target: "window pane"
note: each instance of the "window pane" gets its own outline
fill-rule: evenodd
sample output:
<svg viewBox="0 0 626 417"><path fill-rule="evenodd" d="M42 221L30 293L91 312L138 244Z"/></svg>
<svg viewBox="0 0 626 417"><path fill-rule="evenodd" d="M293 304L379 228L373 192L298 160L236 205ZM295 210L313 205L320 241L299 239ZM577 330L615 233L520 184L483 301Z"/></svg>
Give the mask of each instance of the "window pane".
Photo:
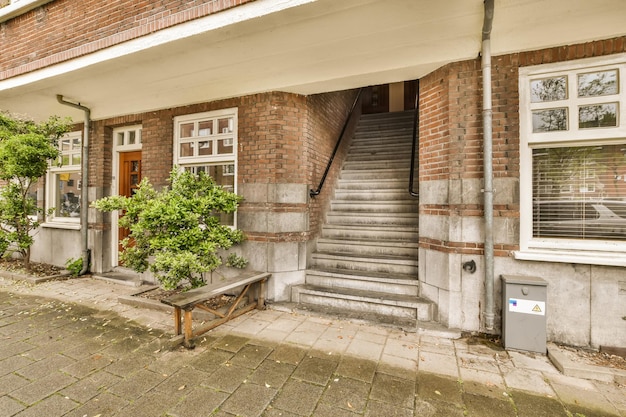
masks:
<svg viewBox="0 0 626 417"><path fill-rule="evenodd" d="M128 144L131 145L135 144L136 142L136 135L135 131L129 131L128 134Z"/></svg>
<svg viewBox="0 0 626 417"><path fill-rule="evenodd" d="M531 86L531 102L534 103L554 101L567 99L567 76L562 76L560 77L549 78L537 80L533 80L530 82Z"/></svg>
<svg viewBox="0 0 626 417"><path fill-rule="evenodd" d="M533 133L556 131L564 131L568 129L567 114L567 108L554 108L556 109L537 110L532 112Z"/></svg>
<svg viewBox="0 0 626 417"><path fill-rule="evenodd" d="M606 127L617 126L618 103L608 103L606 104L598 104L579 107L579 128L589 128Z"/></svg>
<svg viewBox="0 0 626 417"><path fill-rule="evenodd" d="M123 132L119 132L118 134L117 132L117 136L116 145L118 146L122 146L125 144L124 141L124 134Z"/></svg>
<svg viewBox="0 0 626 417"><path fill-rule="evenodd" d="M203 142L199 142L199 155L212 155L212 142L210 141L201 141Z"/></svg>
<svg viewBox="0 0 626 417"><path fill-rule="evenodd" d="M578 93L579 97L588 97L609 95L618 93L618 75L617 70L596 72L578 75Z"/></svg>
<svg viewBox="0 0 626 417"><path fill-rule="evenodd" d="M208 136L212 134L212 131L213 121L204 121L199 123L198 130L199 128L198 136Z"/></svg>
<svg viewBox="0 0 626 417"><path fill-rule="evenodd" d="M234 123L233 124L233 119L231 116L230 118L226 118L218 119L218 133L225 134L223 133L228 133L232 132Z"/></svg>
<svg viewBox="0 0 626 417"><path fill-rule="evenodd" d="M60 142L61 145L60 148L62 152L70 151L71 149L71 139L62 139Z"/></svg>
<svg viewBox="0 0 626 417"><path fill-rule="evenodd" d="M81 142L80 138L74 138L72 141L72 149L75 150L79 150L81 147Z"/></svg>
<svg viewBox="0 0 626 417"><path fill-rule="evenodd" d="M180 146L180 156L182 157L186 157L193 156L193 143L181 143Z"/></svg>
<svg viewBox="0 0 626 417"><path fill-rule="evenodd" d="M232 154L233 152L233 139L231 138L226 138L228 139L218 140L218 154Z"/></svg>
<svg viewBox="0 0 626 417"><path fill-rule="evenodd" d="M192 137L194 133L194 123L188 123L184 124L180 124L180 136L181 138Z"/></svg>
<svg viewBox="0 0 626 417"><path fill-rule="evenodd" d="M78 218L80 215L80 190L79 186L81 177L79 172L74 172L70 173L59 173L54 175L55 199L55 217Z"/></svg>
<svg viewBox="0 0 626 417"><path fill-rule="evenodd" d="M626 144L588 147L570 147L537 149L533 150L533 236L578 239L626 240Z"/></svg>
<svg viewBox="0 0 626 417"><path fill-rule="evenodd" d="M81 155L79 154L73 154L72 157L72 165L80 165L81 163Z"/></svg>

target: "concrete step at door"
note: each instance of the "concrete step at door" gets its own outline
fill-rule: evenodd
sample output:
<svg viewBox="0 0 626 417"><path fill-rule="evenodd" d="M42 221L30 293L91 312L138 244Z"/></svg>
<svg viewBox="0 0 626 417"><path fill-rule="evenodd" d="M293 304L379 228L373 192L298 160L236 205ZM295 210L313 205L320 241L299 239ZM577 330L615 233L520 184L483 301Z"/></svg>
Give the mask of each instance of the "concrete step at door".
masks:
<svg viewBox="0 0 626 417"><path fill-rule="evenodd" d="M322 253L331 253L346 254L360 256L369 256L373 257L380 256L399 256L417 259L418 255L418 242L379 241L352 239L341 239L319 238L317 244L317 250Z"/></svg>
<svg viewBox="0 0 626 417"><path fill-rule="evenodd" d="M366 155L375 155L381 157L381 158L388 154L401 154L406 157L407 152L411 152L412 146L412 142L403 140L402 141L398 140L392 145L382 141L378 141L366 144L364 143L353 143L349 151L347 158L351 158Z"/></svg>
<svg viewBox="0 0 626 417"><path fill-rule="evenodd" d="M340 180L376 180L397 179L407 181L408 184L409 166L400 168L396 167L377 169L343 169L340 174Z"/></svg>
<svg viewBox="0 0 626 417"><path fill-rule="evenodd" d="M416 276L411 275L376 273L365 271L344 270L332 269L323 269L317 268L306 270L306 284L321 287L351 289L398 295L404 295L416 297L419 295L419 282Z"/></svg>
<svg viewBox="0 0 626 417"><path fill-rule="evenodd" d="M396 295L351 289L320 287L306 284L292 287L292 300L302 305L309 306L312 310L319 309L325 311L329 309L350 311L355 313L355 318L366 317L364 318L374 317L375 320L402 326L406 326L413 329L422 321L432 321L435 314L436 308L433 303L420 297L401 295Z"/></svg>
<svg viewBox="0 0 626 417"><path fill-rule="evenodd" d="M312 266L316 268L327 269L338 269L356 271L366 271L370 272L396 274L417 275L418 271L418 264L417 259L403 256L360 256L337 253L330 253L316 252L312 254Z"/></svg>

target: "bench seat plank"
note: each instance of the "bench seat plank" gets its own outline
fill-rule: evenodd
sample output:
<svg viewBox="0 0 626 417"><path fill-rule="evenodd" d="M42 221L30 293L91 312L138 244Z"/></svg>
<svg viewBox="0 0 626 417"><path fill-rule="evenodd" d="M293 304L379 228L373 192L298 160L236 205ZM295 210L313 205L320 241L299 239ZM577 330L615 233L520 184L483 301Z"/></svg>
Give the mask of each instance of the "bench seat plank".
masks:
<svg viewBox="0 0 626 417"><path fill-rule="evenodd" d="M271 274L266 272L262 273L257 271L248 271L234 278L214 283L198 288L193 289L186 292L177 294L161 300L163 303L183 309L193 308L197 304L224 293L232 289L262 280L268 278Z"/></svg>

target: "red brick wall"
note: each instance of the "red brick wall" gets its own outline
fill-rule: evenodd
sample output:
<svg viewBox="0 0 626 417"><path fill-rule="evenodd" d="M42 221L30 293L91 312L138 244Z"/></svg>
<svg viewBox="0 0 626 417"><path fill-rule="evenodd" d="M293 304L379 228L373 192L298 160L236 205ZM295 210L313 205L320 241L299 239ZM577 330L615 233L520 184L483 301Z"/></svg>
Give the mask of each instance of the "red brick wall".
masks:
<svg viewBox="0 0 626 417"><path fill-rule="evenodd" d="M238 184L248 183L285 184L303 184L308 187L311 183L319 181L346 116L347 111L354 97L354 91L321 94L309 97L279 92L266 93L120 117L94 122L91 131L90 154L90 185L105 188L110 187L112 175L112 132L115 127L142 124L142 143L143 175L156 187L165 186L173 163L173 119L177 116L234 107L238 107ZM321 216L320 201L327 201L346 150L344 146L338 155L332 171L328 178L324 194L310 204L258 203L244 201L240 207L241 211L250 213L271 211L282 212L311 212L311 230L317 230ZM272 234L257 233L248 235L249 240L278 241L309 240L310 231L300 233ZM106 228L103 224L91 227Z"/></svg>
<svg viewBox="0 0 626 417"><path fill-rule="evenodd" d="M482 75L480 58L446 65L420 79L420 181L483 178L482 134ZM494 178L519 178L519 93L518 89L519 67L564 61L626 52L626 37L492 57L493 163ZM420 213L447 216L483 216L483 205L453 204L433 205L421 204ZM446 252L482 254L482 243L442 241L422 238L419 243L423 247ZM514 202L494 206L494 217L519 217L519 204ZM507 256L519 247L495 242L495 256Z"/></svg>
<svg viewBox="0 0 626 417"><path fill-rule="evenodd" d="M255 0L161 0L157 1L143 0L56 0L12 19L0 25L0 43L3 47L0 62L0 80L71 59L179 24L228 9Z"/></svg>

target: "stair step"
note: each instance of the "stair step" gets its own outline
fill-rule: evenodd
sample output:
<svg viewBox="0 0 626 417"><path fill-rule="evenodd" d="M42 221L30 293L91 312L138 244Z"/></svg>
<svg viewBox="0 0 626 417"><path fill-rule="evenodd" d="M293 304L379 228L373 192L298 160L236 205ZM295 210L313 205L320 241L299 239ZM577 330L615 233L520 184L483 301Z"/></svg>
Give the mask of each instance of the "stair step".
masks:
<svg viewBox="0 0 626 417"><path fill-rule="evenodd" d="M416 213L418 209L416 202L413 200L391 201L374 201L364 202L345 200L333 200L331 203L331 210L335 211L352 212L358 213L369 212L373 213L377 212L392 213Z"/></svg>
<svg viewBox="0 0 626 417"><path fill-rule="evenodd" d="M417 258L419 244L416 242L374 241L370 240L348 239L337 239L319 238L317 244L317 251L324 253L342 253L363 256L401 256Z"/></svg>
<svg viewBox="0 0 626 417"><path fill-rule="evenodd" d="M339 178L336 190L357 190L380 189L386 189L390 190L395 189L408 189L408 179L401 179L393 178L382 180L378 178L368 179L356 179Z"/></svg>
<svg viewBox="0 0 626 417"><path fill-rule="evenodd" d="M402 168L391 168L364 170L365 169L351 170L342 170L340 174L340 179L353 180L377 180L394 179L403 180L408 182L409 174L409 167L404 167Z"/></svg>
<svg viewBox="0 0 626 417"><path fill-rule="evenodd" d="M393 322L398 319L407 320L416 325L420 321L430 321L434 318L435 308L433 303L420 297L403 295L398 295L353 289L331 288L319 287L306 284L292 287L292 300L306 305L344 309L366 313L372 313L378 315L381 322Z"/></svg>
<svg viewBox="0 0 626 417"><path fill-rule="evenodd" d="M389 255L385 256L352 256L347 254L314 252L312 255L312 265L324 269L332 268L359 271L363 271L406 274L409 275L414 273L417 277L418 269L418 264L417 259L413 259L408 257L394 256Z"/></svg>
<svg viewBox="0 0 626 417"><path fill-rule="evenodd" d="M349 212L332 211L327 214L327 224L340 225L355 226L359 225L364 226L402 226L417 227L419 214L417 213L361 213L356 214Z"/></svg>
<svg viewBox="0 0 626 417"><path fill-rule="evenodd" d="M345 161L342 169L349 170L364 170L387 169L410 168L410 161L407 159L403 160L392 160L384 161L386 160L372 161Z"/></svg>
<svg viewBox="0 0 626 417"><path fill-rule="evenodd" d="M419 283L415 276L413 279L405 279L391 278L392 274L388 274L389 278L385 277L381 274L369 276L357 271L352 271L336 270L339 272L333 272L320 269L312 269L306 271L306 284L322 288L340 288L346 290L350 289L360 291L364 290L395 295L404 295L417 297L419 292Z"/></svg>
<svg viewBox="0 0 626 417"><path fill-rule="evenodd" d="M392 201L396 202L405 200L410 201L414 201L410 195L408 189L369 189L357 190L337 189L335 193L335 198L339 200L350 201L371 201L375 200Z"/></svg>
<svg viewBox="0 0 626 417"><path fill-rule="evenodd" d="M418 227L411 228L391 226L377 226L369 225L366 227L360 226L327 224L322 227L322 237L326 238L337 239L349 238L358 239L368 239L376 241L380 240L402 242L418 242Z"/></svg>

